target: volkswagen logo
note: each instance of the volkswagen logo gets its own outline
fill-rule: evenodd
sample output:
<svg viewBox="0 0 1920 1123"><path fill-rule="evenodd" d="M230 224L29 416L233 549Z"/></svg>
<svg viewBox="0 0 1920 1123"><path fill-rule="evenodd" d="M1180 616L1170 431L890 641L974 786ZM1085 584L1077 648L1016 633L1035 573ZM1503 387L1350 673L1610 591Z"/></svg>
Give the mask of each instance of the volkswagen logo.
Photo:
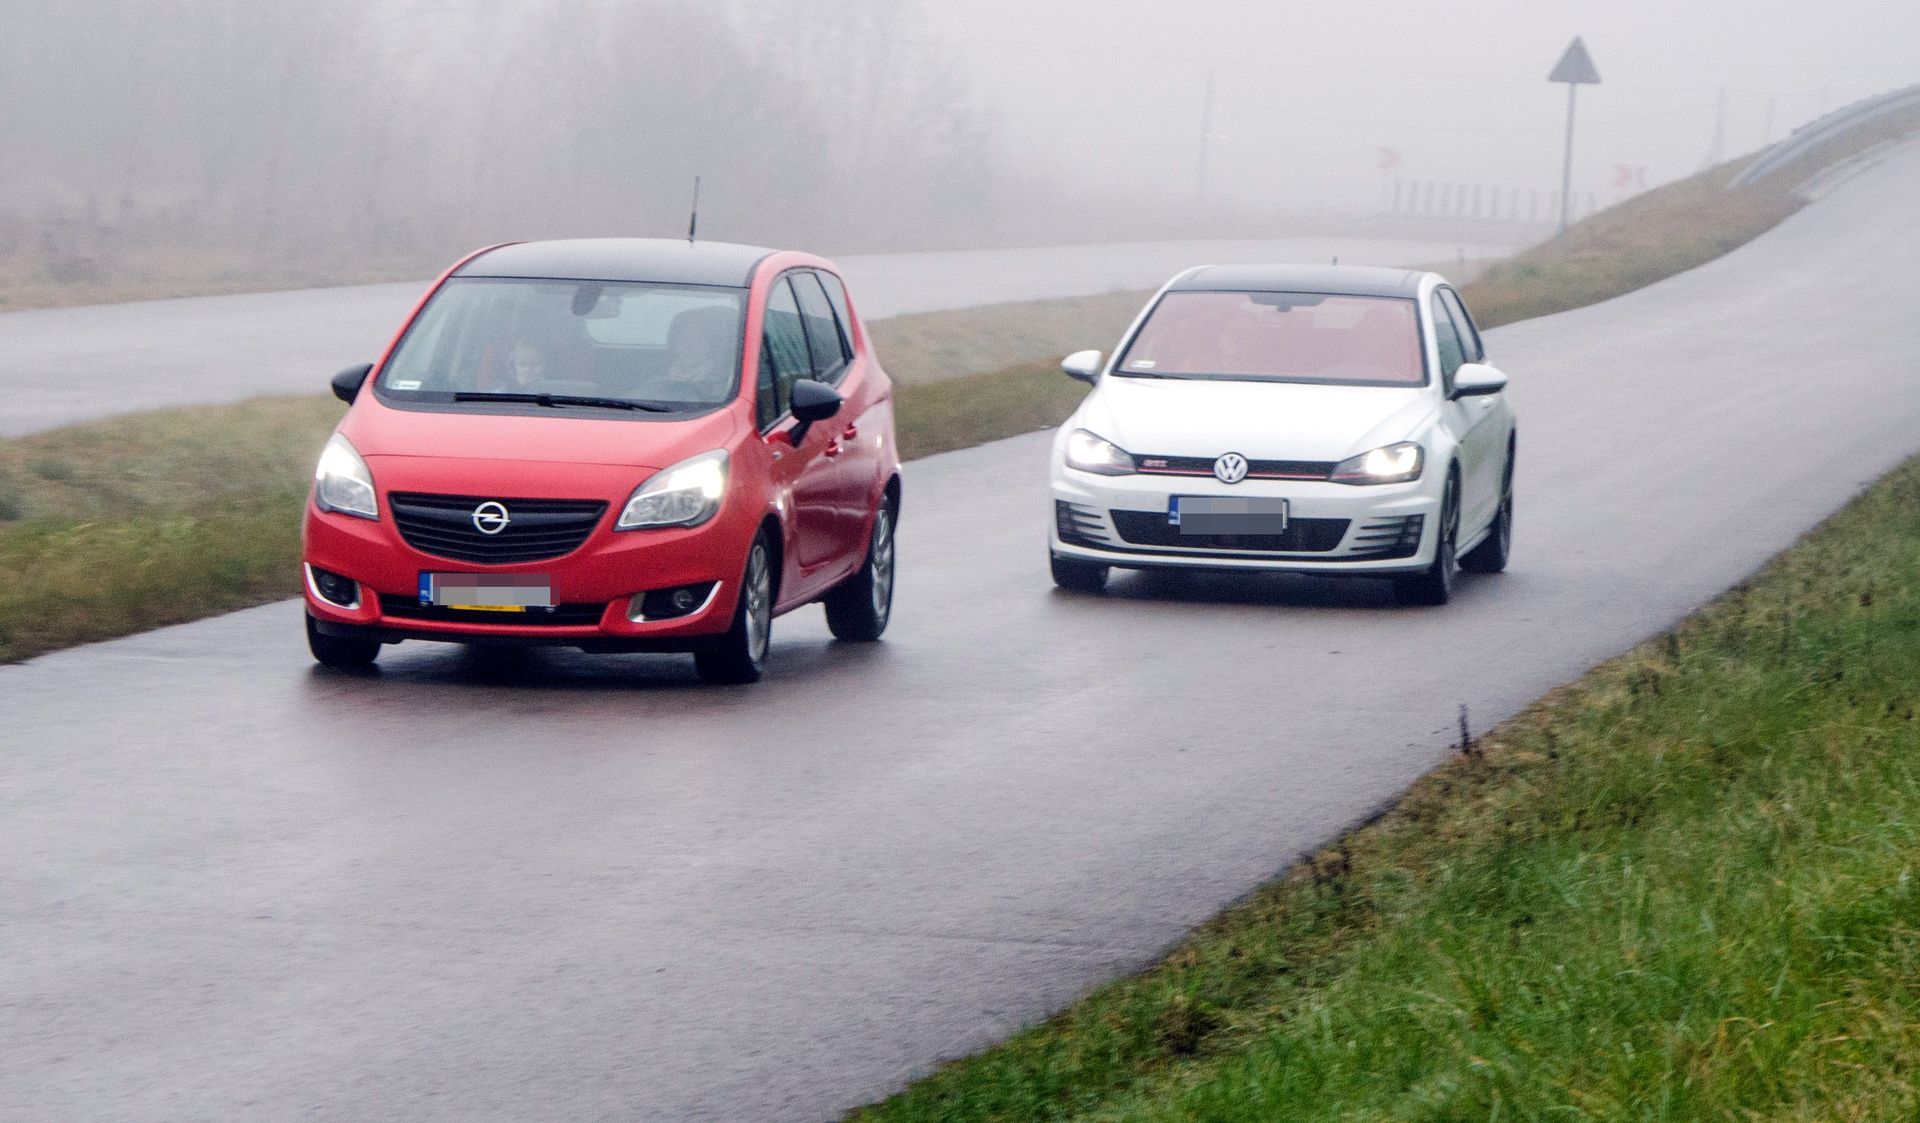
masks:
<svg viewBox="0 0 1920 1123"><path fill-rule="evenodd" d="M1246 478L1249 470L1249 464L1246 458L1238 453L1230 452L1220 456L1213 464L1213 473L1222 483L1235 484Z"/></svg>
<svg viewBox="0 0 1920 1123"><path fill-rule="evenodd" d="M510 522L509 511L498 501L488 501L477 506L472 513L471 520L477 532L490 536L497 535L505 530ZM1216 465L1216 472L1220 471Z"/></svg>

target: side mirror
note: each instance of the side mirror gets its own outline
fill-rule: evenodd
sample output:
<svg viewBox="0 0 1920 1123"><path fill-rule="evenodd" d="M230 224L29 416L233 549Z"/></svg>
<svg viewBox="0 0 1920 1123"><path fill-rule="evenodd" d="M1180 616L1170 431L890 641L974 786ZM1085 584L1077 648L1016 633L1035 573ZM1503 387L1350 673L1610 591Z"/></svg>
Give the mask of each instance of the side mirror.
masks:
<svg viewBox="0 0 1920 1123"><path fill-rule="evenodd" d="M351 404L372 371L372 364L368 363L344 369L332 377L331 386L333 394L342 401Z"/></svg>
<svg viewBox="0 0 1920 1123"><path fill-rule="evenodd" d="M814 424L832 417L839 412L843 404L843 398L837 390L823 383L808 379L801 379L792 384L790 410L798 423L792 431L792 441L796 447L803 441L809 428Z"/></svg>
<svg viewBox="0 0 1920 1123"><path fill-rule="evenodd" d="M1069 377L1091 384L1096 383L1103 360L1103 353L1097 350L1083 350L1070 355L1062 361L1061 368Z"/></svg>
<svg viewBox="0 0 1920 1123"><path fill-rule="evenodd" d="M1457 369L1450 398L1455 400L1468 397L1489 395L1501 392L1508 384L1508 378L1495 368L1484 364L1470 363L1461 366Z"/></svg>

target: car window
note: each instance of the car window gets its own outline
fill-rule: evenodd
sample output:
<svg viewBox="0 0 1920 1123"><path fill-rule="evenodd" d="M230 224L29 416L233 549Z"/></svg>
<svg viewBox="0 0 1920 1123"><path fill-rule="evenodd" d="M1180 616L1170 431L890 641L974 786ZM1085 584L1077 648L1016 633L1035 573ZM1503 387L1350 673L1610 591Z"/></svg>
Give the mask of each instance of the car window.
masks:
<svg viewBox="0 0 1920 1123"><path fill-rule="evenodd" d="M382 371L376 389L393 400L459 405L488 394L580 396L643 402L672 409L708 409L733 400L738 383L745 290L721 287L570 280L455 277L440 288L412 324Z"/></svg>
<svg viewBox="0 0 1920 1123"><path fill-rule="evenodd" d="M827 384L836 384L845 368L849 352L833 308L816 275L810 272L795 272L789 276L799 303L812 360L812 377Z"/></svg>
<svg viewBox="0 0 1920 1123"><path fill-rule="evenodd" d="M1112 370L1117 375L1135 377L1254 380L1392 386L1420 385L1426 380L1415 302L1404 298L1293 292L1176 291L1163 294Z"/></svg>
<svg viewBox="0 0 1920 1123"><path fill-rule="evenodd" d="M770 426L789 411L793 381L811 376L812 364L801 314L788 278L782 277L774 282L767 299L759 381L761 392L756 401L756 415L763 429Z"/></svg>
<svg viewBox="0 0 1920 1123"><path fill-rule="evenodd" d="M1484 345L1473 322L1456 290L1449 288L1438 289L1452 316L1462 344L1465 361L1477 363L1485 361L1486 355Z"/></svg>
<svg viewBox="0 0 1920 1123"><path fill-rule="evenodd" d="M852 354L851 340L853 332L853 323L847 295L844 284L838 276L828 272L817 272L816 275L825 289L838 319L843 338L848 343L847 352L850 361Z"/></svg>
<svg viewBox="0 0 1920 1123"><path fill-rule="evenodd" d="M1460 336L1444 303L1437 291L1431 299L1431 312L1437 343L1443 386L1450 395L1452 391L1454 377L1464 358Z"/></svg>

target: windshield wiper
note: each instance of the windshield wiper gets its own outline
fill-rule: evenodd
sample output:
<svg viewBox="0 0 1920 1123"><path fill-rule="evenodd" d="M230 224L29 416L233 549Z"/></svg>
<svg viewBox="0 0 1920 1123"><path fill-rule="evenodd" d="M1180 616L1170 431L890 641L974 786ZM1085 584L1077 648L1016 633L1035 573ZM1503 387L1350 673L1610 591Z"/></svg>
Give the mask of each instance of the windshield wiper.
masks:
<svg viewBox="0 0 1920 1123"><path fill-rule="evenodd" d="M461 391L453 394L454 402L468 402L483 401L533 404L548 408L575 406L658 412L675 412L674 407L654 402L614 398L540 393L500 393Z"/></svg>

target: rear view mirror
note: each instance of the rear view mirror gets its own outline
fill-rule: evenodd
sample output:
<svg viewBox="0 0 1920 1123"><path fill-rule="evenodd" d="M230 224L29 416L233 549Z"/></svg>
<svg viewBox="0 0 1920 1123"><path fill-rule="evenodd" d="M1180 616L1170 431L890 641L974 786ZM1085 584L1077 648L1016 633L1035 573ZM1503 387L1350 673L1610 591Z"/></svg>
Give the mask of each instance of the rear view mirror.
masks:
<svg viewBox="0 0 1920 1123"><path fill-rule="evenodd" d="M1103 353L1097 350L1083 350L1072 354L1062 361L1061 368L1069 377L1091 384L1096 383L1103 360Z"/></svg>
<svg viewBox="0 0 1920 1123"><path fill-rule="evenodd" d="M333 394L342 401L351 404L371 372L372 364L368 363L344 369L332 377L331 386Z"/></svg>
<svg viewBox="0 0 1920 1123"><path fill-rule="evenodd" d="M1461 366L1457 369L1450 398L1455 399L1499 393L1507 386L1508 380L1505 375L1493 367L1484 364L1470 363Z"/></svg>

